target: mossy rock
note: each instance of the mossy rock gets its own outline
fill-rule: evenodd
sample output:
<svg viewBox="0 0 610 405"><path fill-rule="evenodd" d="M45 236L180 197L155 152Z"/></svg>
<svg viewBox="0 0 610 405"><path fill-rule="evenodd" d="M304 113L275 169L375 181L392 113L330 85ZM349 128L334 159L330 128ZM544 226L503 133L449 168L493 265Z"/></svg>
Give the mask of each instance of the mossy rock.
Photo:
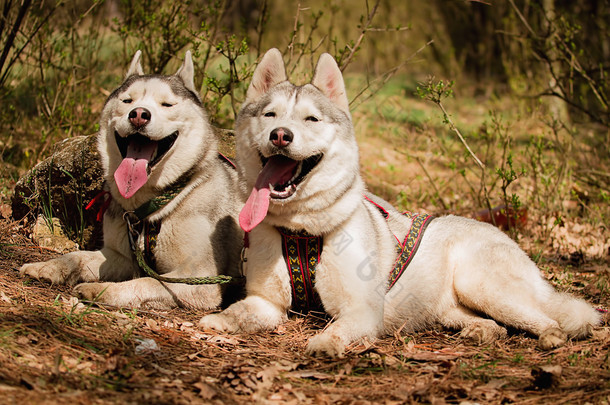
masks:
<svg viewBox="0 0 610 405"><path fill-rule="evenodd" d="M95 135L79 136L67 139L55 145L53 154L22 176L16 184L12 202L13 218L18 219L28 216L32 223L39 215L58 218L66 235L79 244L83 249L94 249L101 245L101 223L96 222L96 212L92 210L85 210L85 206L103 189L103 174Z"/></svg>

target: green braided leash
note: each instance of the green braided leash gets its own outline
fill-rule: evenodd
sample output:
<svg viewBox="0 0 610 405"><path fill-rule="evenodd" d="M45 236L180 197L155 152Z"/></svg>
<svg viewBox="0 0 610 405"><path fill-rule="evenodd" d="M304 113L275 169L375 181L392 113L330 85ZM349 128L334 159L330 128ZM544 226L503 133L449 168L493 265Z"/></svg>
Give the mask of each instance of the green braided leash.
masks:
<svg viewBox="0 0 610 405"><path fill-rule="evenodd" d="M205 277L174 278L167 277L160 275L146 263L143 250L137 246L135 250L136 260L140 268L144 271L146 275L162 282L175 283L179 283L193 285L216 284L226 284L230 283L241 282L241 278L237 278L225 275L221 275Z"/></svg>
<svg viewBox="0 0 610 405"><path fill-rule="evenodd" d="M181 192L188 183L192 176L186 175L171 186L167 191L143 204L134 211L124 213L123 217L127 225L127 229L131 248L135 255L138 266L148 276L162 282L187 284L194 285L240 283L244 283L244 277L234 277L226 275L221 275L205 277L196 277L180 278L166 277L158 274L146 261L145 252L139 247L138 240L140 233L135 227L140 224L150 215L162 208L170 202ZM151 238L146 230L144 237L150 241L145 241L145 245L151 241L156 241L156 237L160 230L160 223L155 230L156 234ZM149 246L149 252L152 255L153 246Z"/></svg>

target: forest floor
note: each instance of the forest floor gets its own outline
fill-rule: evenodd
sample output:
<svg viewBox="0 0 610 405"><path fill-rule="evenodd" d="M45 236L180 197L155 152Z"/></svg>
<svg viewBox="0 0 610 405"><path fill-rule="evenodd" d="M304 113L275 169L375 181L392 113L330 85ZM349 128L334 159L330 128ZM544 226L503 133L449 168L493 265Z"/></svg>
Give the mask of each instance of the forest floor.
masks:
<svg viewBox="0 0 610 405"><path fill-rule="evenodd" d="M185 310L161 311L130 310L82 304L70 295L70 288L21 278L17 270L23 263L51 259L59 254L33 245L21 223L4 218L0 222L0 399L5 404L37 404L165 403L172 404L215 403L337 403L341 404L394 403L610 403L610 338L608 314L604 313L604 324L589 340L569 341L566 346L550 351L539 351L536 339L518 331L510 331L508 338L487 345L477 346L460 338L459 333L439 328L409 335L387 337L371 343L361 343L350 346L344 358L334 360L310 357L304 353L307 340L324 327L326 320L315 315L295 316L272 332L234 335L201 332L195 325L203 314ZM599 288L601 280L608 277L608 262L599 260L580 262L576 268L565 259L545 263L542 271L553 283L589 300L599 309L607 309L610 304L610 293ZM568 285L562 280L565 266L571 267Z"/></svg>

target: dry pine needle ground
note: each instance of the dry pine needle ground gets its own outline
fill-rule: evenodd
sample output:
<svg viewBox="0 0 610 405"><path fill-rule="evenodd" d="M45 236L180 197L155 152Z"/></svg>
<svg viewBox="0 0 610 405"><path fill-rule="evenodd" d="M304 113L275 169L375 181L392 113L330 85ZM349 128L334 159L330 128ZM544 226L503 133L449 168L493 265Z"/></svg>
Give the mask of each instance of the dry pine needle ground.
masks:
<svg viewBox="0 0 610 405"><path fill-rule="evenodd" d="M21 225L4 219L0 224L0 394L3 403L95 404L100 403L241 403L245 402L280 403L473 403L606 403L610 402L610 334L607 328L600 328L590 340L569 342L565 347L548 352L538 351L535 339L513 330L508 338L486 346L476 346L463 341L452 331L439 329L406 336L397 336L351 346L344 359L332 360L309 357L304 354L305 343L327 322L318 316L296 317L269 333L232 335L204 333L195 327L202 314L181 310L166 312L137 311L86 305L71 297L69 288L20 278L16 269L24 262L46 260L58 254L34 246L22 234ZM588 263L585 271L573 270L569 288L601 308L608 308L609 292L601 284L607 279L607 263ZM562 279L562 266L550 266L545 272L555 284Z"/></svg>

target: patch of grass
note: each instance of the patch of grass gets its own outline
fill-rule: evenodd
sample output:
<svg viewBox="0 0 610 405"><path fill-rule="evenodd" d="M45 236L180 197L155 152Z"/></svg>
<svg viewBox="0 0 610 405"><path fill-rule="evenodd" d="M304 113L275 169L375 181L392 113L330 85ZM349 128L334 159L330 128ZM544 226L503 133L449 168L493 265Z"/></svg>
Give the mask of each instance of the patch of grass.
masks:
<svg viewBox="0 0 610 405"><path fill-rule="evenodd" d="M513 362L518 364L523 363L524 359L524 355L520 353L516 353L513 358L512 360Z"/></svg>
<svg viewBox="0 0 610 405"><path fill-rule="evenodd" d="M376 112L385 122L400 125L405 125L410 128L415 128L421 130L424 128L424 124L429 121L429 117L427 116L427 112L419 109L406 109L400 108L400 106L395 104L395 99L389 99L380 104Z"/></svg>
<svg viewBox="0 0 610 405"><path fill-rule="evenodd" d="M495 359L491 360L484 361L480 364L472 364L461 361L457 362L458 369L458 373L462 378L466 379L477 380L486 383L496 377L496 367L499 361L500 360Z"/></svg>
<svg viewBox="0 0 610 405"><path fill-rule="evenodd" d="M86 304L86 305L77 300L67 302L62 302L61 295L58 294L53 303L54 306L58 312L58 322L65 323L71 326L78 326L82 325L87 317L93 314L105 314L107 313L94 307L94 301ZM100 295L104 292L102 291Z"/></svg>
<svg viewBox="0 0 610 405"><path fill-rule="evenodd" d="M15 337L16 333L16 327L12 327L8 328L4 328L0 329L0 346L5 348L10 345L14 344Z"/></svg>

